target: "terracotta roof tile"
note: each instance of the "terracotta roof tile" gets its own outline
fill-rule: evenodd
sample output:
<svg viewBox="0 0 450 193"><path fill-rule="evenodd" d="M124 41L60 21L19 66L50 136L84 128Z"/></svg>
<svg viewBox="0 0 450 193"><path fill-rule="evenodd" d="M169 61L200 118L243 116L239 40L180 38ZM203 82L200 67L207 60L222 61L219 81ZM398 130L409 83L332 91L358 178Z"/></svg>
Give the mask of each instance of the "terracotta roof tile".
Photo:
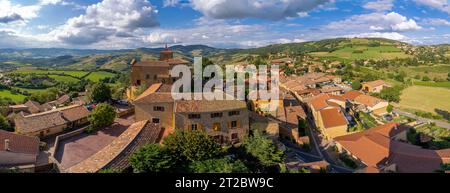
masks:
<svg viewBox="0 0 450 193"><path fill-rule="evenodd" d="M15 153L33 154L37 155L39 152L39 146L40 140L36 137L31 137L20 135L13 133L1 130L0 131L0 152L5 150L5 140L9 140L9 146L10 152Z"/></svg>
<svg viewBox="0 0 450 193"><path fill-rule="evenodd" d="M356 91L350 91L341 96L347 100L352 101L354 101L356 97L361 96L359 95L363 95L363 93Z"/></svg>
<svg viewBox="0 0 450 193"><path fill-rule="evenodd" d="M348 121L340 110L339 108L331 108L333 109L329 109L321 110L320 112L323 122L325 128L330 128L340 126L344 126L348 125Z"/></svg>
<svg viewBox="0 0 450 193"><path fill-rule="evenodd" d="M439 168L443 160L449 160L450 158L448 152L450 150L434 150L422 149L421 147L393 140L391 138L407 128L394 123L389 123L362 132L336 138L334 139L353 155L357 157L370 167L382 170L384 166L395 164L399 172L411 172L415 173L432 172Z"/></svg>

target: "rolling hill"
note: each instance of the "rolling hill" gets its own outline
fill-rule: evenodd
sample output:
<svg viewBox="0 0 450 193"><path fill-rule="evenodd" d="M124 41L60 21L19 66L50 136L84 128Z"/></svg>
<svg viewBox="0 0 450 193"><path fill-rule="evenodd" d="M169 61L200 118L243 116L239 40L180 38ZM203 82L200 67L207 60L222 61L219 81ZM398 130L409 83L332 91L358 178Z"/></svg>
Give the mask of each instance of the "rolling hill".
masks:
<svg viewBox="0 0 450 193"><path fill-rule="evenodd" d="M190 61L195 56L202 56L210 58L215 64L229 64L242 62L246 62L257 56L261 56L267 59L277 59L282 53L283 57L301 54L308 54L314 57L326 59L332 59L344 61L353 61L359 59L370 59L377 60L384 59L407 58L412 57L415 53L406 51L411 50L430 50L443 49L446 56L450 56L450 49L448 45L425 46L414 46L393 40L376 38L338 38L324 40L299 43L282 44L270 45L265 47L248 49L219 49L202 45L192 45L186 46L178 45L170 48L176 52L176 56ZM106 69L120 71L130 69L129 62L134 59L143 60L154 60L158 58L159 52L165 48L145 48L117 50L86 50L64 49L50 48L48 49L25 49L21 50L9 49L0 49L0 68L28 65L39 67L47 67L60 68L72 70L85 70Z"/></svg>

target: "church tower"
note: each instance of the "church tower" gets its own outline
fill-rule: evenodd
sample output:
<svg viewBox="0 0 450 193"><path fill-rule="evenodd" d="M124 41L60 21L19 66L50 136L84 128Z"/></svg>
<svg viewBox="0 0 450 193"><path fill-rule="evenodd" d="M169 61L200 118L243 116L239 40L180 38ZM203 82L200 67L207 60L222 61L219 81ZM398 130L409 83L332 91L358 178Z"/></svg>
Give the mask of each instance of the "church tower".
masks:
<svg viewBox="0 0 450 193"><path fill-rule="evenodd" d="M173 59L174 58L174 54L173 51L171 51L168 47L166 43L165 50L161 51L160 54L160 61L166 61L170 59Z"/></svg>

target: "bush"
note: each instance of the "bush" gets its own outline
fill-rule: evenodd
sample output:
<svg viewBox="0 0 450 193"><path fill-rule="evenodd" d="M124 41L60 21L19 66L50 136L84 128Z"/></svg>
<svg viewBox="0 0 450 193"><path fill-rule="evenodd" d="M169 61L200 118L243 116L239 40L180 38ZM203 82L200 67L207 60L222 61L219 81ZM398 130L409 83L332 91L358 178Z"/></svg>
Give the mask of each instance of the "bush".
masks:
<svg viewBox="0 0 450 193"><path fill-rule="evenodd" d="M255 131L254 136L246 139L243 144L247 153L258 159L260 163L264 166L268 167L276 165L280 163L284 160L284 152L278 149L276 145L269 139L264 136L263 135L260 131Z"/></svg>
<svg viewBox="0 0 450 193"><path fill-rule="evenodd" d="M355 90L360 90L362 87L361 81L359 80L355 80L352 84L352 89Z"/></svg>
<svg viewBox="0 0 450 193"><path fill-rule="evenodd" d="M104 103L99 105L98 105L88 117L88 119L91 124L93 130L97 130L112 125L117 115L115 109L115 108L108 104Z"/></svg>
<svg viewBox="0 0 450 193"><path fill-rule="evenodd" d="M424 81L431 81L431 79L427 76L425 76L421 79Z"/></svg>
<svg viewBox="0 0 450 193"><path fill-rule="evenodd" d="M9 123L7 119L1 115L0 116L0 130L3 130L13 132L14 130L14 129Z"/></svg>
<svg viewBox="0 0 450 193"><path fill-rule="evenodd" d="M241 160L234 161L229 158L222 158L220 159L211 159L209 160L192 162L189 166L189 172L194 173L249 173L250 171Z"/></svg>
<svg viewBox="0 0 450 193"><path fill-rule="evenodd" d="M171 157L167 150L159 145L155 144L150 144L142 147L132 154L129 158L130 162L135 173L150 172L166 172L171 170L174 166L174 162Z"/></svg>
<svg viewBox="0 0 450 193"><path fill-rule="evenodd" d="M96 83L89 88L89 96L92 101L100 103L110 101L112 97L112 93L111 88L107 85L103 83Z"/></svg>
<svg viewBox="0 0 450 193"><path fill-rule="evenodd" d="M181 163L185 161L202 161L215 158L221 151L220 145L209 136L202 132L198 131L176 131L175 133L169 136L165 139L163 143L171 155L174 155L176 161L180 161Z"/></svg>

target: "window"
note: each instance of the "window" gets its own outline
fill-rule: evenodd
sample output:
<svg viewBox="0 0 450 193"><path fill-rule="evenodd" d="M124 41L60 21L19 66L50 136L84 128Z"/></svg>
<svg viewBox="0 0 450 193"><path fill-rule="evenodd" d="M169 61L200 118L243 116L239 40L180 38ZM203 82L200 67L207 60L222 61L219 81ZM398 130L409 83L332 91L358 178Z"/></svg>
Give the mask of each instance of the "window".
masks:
<svg viewBox="0 0 450 193"><path fill-rule="evenodd" d="M150 75L148 73L146 76L147 81L149 78L150 80Z"/></svg>
<svg viewBox="0 0 450 193"><path fill-rule="evenodd" d="M240 111L231 111L230 113L229 111L229 116L236 116L240 114Z"/></svg>
<svg viewBox="0 0 450 193"><path fill-rule="evenodd" d="M192 124L191 127L192 132L193 131L197 131L198 129L198 125L196 124Z"/></svg>
<svg viewBox="0 0 450 193"><path fill-rule="evenodd" d="M160 106L155 106L154 109L154 111L164 112L165 110L165 108Z"/></svg>
<svg viewBox="0 0 450 193"><path fill-rule="evenodd" d="M141 80L137 80L136 83L137 86L140 86L141 84Z"/></svg>
<svg viewBox="0 0 450 193"><path fill-rule="evenodd" d="M238 127L238 122L236 121L232 121L231 124L231 128L233 129Z"/></svg>
<svg viewBox="0 0 450 193"><path fill-rule="evenodd" d="M221 131L221 124L219 123L214 123L213 126L213 130L216 131Z"/></svg>
<svg viewBox="0 0 450 193"><path fill-rule="evenodd" d="M239 139L238 138L238 134L237 133L233 133L231 137L232 139L233 140Z"/></svg>
<svg viewBox="0 0 450 193"><path fill-rule="evenodd" d="M153 118L152 121L152 123L157 124L159 124L160 123L160 119L156 118Z"/></svg>
<svg viewBox="0 0 450 193"><path fill-rule="evenodd" d="M212 115L211 113L211 118L219 118L223 116L223 113L213 113Z"/></svg>
<svg viewBox="0 0 450 193"><path fill-rule="evenodd" d="M201 115L199 114L189 114L188 117L190 119L200 119L201 117Z"/></svg>
<svg viewBox="0 0 450 193"><path fill-rule="evenodd" d="M154 75L154 80L157 80L158 79L157 75Z"/></svg>

